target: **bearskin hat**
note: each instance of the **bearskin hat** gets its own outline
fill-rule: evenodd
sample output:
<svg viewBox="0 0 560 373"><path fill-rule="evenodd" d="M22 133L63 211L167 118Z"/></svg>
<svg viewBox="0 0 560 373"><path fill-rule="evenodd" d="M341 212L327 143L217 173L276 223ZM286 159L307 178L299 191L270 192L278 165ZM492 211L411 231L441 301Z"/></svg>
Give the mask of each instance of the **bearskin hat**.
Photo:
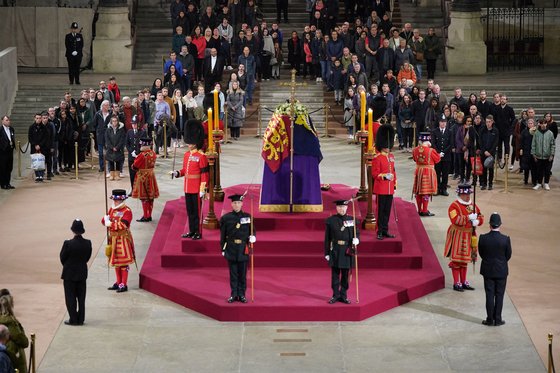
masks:
<svg viewBox="0 0 560 373"><path fill-rule="evenodd" d="M202 149L203 147L205 137L203 128L201 120L191 119L186 122L184 132L184 139L187 144L192 144L196 145L197 149Z"/></svg>
<svg viewBox="0 0 560 373"><path fill-rule="evenodd" d="M385 97L381 96L375 96L373 100L372 105L373 115L373 119L374 121L378 121L385 113L387 108L387 102Z"/></svg>
<svg viewBox="0 0 560 373"><path fill-rule="evenodd" d="M212 110L214 110L214 90L210 92L205 94L205 96L203 100L203 104L204 112L206 115L208 111L211 107ZM218 107L220 107L221 103L220 99L218 94Z"/></svg>
<svg viewBox="0 0 560 373"><path fill-rule="evenodd" d="M394 139L395 131L392 125L388 124L383 124L385 125L380 126L376 134L375 145L378 151L385 148L391 149L394 144Z"/></svg>

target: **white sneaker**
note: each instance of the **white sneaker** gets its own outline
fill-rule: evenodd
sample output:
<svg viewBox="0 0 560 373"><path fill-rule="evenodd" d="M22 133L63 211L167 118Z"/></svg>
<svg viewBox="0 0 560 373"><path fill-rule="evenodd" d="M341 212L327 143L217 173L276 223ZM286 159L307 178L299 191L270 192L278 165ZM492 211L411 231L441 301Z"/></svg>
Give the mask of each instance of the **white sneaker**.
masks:
<svg viewBox="0 0 560 373"><path fill-rule="evenodd" d="M545 183L544 185L544 189L548 191L550 190L550 188L549 184Z"/></svg>
<svg viewBox="0 0 560 373"><path fill-rule="evenodd" d="M120 172L119 175L120 178L124 178L125 176L126 175L122 172Z"/></svg>
<svg viewBox="0 0 560 373"><path fill-rule="evenodd" d="M111 176L110 172L109 171L107 174L106 172L106 178L112 177Z"/></svg>
<svg viewBox="0 0 560 373"><path fill-rule="evenodd" d="M513 169L513 165L510 165L509 167L509 171L512 171Z"/></svg>
<svg viewBox="0 0 560 373"><path fill-rule="evenodd" d="M535 190L539 190L541 188L541 184L538 184L536 185L531 189Z"/></svg>

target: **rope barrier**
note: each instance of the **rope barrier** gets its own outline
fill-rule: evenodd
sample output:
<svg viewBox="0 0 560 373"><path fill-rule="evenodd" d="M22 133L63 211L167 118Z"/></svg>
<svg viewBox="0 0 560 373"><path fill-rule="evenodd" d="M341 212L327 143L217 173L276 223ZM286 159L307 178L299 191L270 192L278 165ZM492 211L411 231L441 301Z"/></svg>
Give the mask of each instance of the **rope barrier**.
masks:
<svg viewBox="0 0 560 373"><path fill-rule="evenodd" d="M28 142L25 148L25 150L22 150L19 140L18 143L19 151L23 154L27 153L28 148L29 150L30 143Z"/></svg>
<svg viewBox="0 0 560 373"><path fill-rule="evenodd" d="M332 120L333 119L338 123L342 125L346 125L350 120L354 119L354 115L343 122L340 121L335 117L333 111L332 113L332 109L329 105L328 107L328 108L330 112Z"/></svg>

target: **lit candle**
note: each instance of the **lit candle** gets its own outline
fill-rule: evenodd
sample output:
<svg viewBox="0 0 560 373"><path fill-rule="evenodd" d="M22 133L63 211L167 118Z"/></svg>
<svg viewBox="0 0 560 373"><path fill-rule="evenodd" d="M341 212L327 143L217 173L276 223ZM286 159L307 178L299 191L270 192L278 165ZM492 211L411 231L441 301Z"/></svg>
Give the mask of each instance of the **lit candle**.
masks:
<svg viewBox="0 0 560 373"><path fill-rule="evenodd" d="M368 109L368 151L371 152L373 148L373 113L372 109Z"/></svg>
<svg viewBox="0 0 560 373"><path fill-rule="evenodd" d="M219 93L217 89L215 89L213 93L214 93L214 125L218 131L219 129Z"/></svg>
<svg viewBox="0 0 560 373"><path fill-rule="evenodd" d="M361 93L360 91L360 100L361 98L360 105L360 114L361 124L360 129L362 132L365 131L365 125L366 105L366 94L363 90Z"/></svg>
<svg viewBox="0 0 560 373"><path fill-rule="evenodd" d="M207 117L208 117L207 123L208 137L208 145L207 152L213 152L214 145L213 144L213 121L212 110L213 109L209 108Z"/></svg>

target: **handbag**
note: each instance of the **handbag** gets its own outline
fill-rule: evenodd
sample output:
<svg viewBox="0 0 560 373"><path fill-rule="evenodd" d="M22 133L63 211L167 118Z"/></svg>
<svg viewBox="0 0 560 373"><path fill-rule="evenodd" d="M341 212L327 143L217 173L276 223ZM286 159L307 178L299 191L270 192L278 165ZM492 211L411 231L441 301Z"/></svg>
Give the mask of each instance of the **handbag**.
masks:
<svg viewBox="0 0 560 373"><path fill-rule="evenodd" d="M415 57L417 62L421 62L424 61L424 52L416 52L416 57Z"/></svg>
<svg viewBox="0 0 560 373"><path fill-rule="evenodd" d="M276 57L272 57L270 61L270 65L272 66L277 65L278 62Z"/></svg>
<svg viewBox="0 0 560 373"><path fill-rule="evenodd" d="M479 176L483 174L483 166L479 155L475 157L470 157L470 161L472 170L474 175Z"/></svg>
<svg viewBox="0 0 560 373"><path fill-rule="evenodd" d="M46 167L45 166L45 157L43 154L39 153L33 153L35 154L31 154L31 168L35 171L44 171Z"/></svg>
<svg viewBox="0 0 560 373"><path fill-rule="evenodd" d="M492 156L488 156L484 161L484 167L487 168L492 168L494 165L494 157Z"/></svg>

